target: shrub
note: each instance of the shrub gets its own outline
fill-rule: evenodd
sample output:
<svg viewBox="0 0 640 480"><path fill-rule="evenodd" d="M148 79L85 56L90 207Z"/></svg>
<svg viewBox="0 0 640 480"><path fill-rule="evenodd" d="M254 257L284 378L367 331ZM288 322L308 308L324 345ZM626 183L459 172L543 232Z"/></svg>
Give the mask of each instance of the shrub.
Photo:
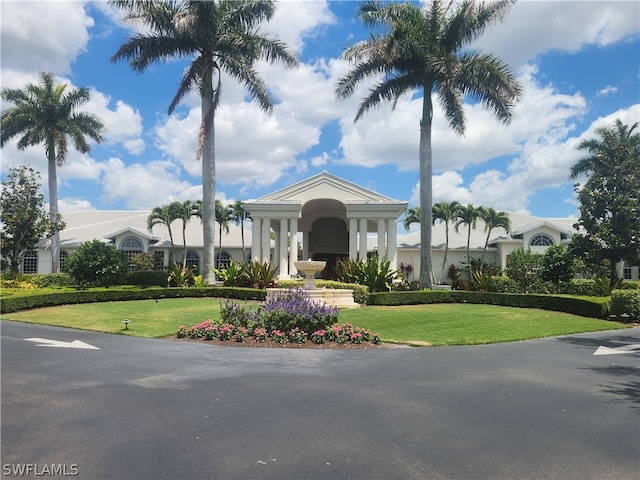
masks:
<svg viewBox="0 0 640 480"><path fill-rule="evenodd" d="M65 262L65 269L69 275L71 275L79 285L110 286L120 282L128 270L128 260L124 252L106 244L99 240L94 240L82 244L77 251L69 254Z"/></svg>
<svg viewBox="0 0 640 480"><path fill-rule="evenodd" d="M130 271L126 273L123 282L124 285L134 285L147 287L152 286L166 287L168 284L168 275L166 271L158 270L153 271Z"/></svg>
<svg viewBox="0 0 640 480"><path fill-rule="evenodd" d="M302 290L291 291L269 299L258 312L259 323L271 330L275 329L287 332L297 328L309 334L319 329L325 328L337 321L339 309L334 306L328 306L320 302L314 302Z"/></svg>
<svg viewBox="0 0 640 480"><path fill-rule="evenodd" d="M613 290L611 294L611 314L616 316L617 321L635 322L640 320L640 290ZM624 316L628 314L628 318Z"/></svg>
<svg viewBox="0 0 640 480"><path fill-rule="evenodd" d="M385 291L390 291L393 283L398 277L398 272L390 268L390 262L385 258L379 259L378 255L371 255L364 261L349 259L339 261L335 269L338 278L341 282L350 283L355 283L367 286L370 292Z"/></svg>
<svg viewBox="0 0 640 480"><path fill-rule="evenodd" d="M224 286L235 286L252 287L252 281L243 265L244 264L238 264L233 261L231 261L228 265L220 269L213 269L217 279L222 281Z"/></svg>
<svg viewBox="0 0 640 480"><path fill-rule="evenodd" d="M491 292L502 293L518 293L518 287L515 281L505 276L492 276L487 286L487 291Z"/></svg>
<svg viewBox="0 0 640 480"><path fill-rule="evenodd" d="M560 244L551 246L545 251L541 261L541 277L543 281L552 282L556 287L557 292L560 282L568 282L574 277L575 271L575 265L573 257L565 245Z"/></svg>
<svg viewBox="0 0 640 480"><path fill-rule="evenodd" d="M252 262L246 262L242 264L242 268L248 277L250 285L254 288L263 289L274 286L275 284L276 271L277 271L276 267L272 267L269 261L261 262L256 261Z"/></svg>
<svg viewBox="0 0 640 480"><path fill-rule="evenodd" d="M169 286L176 287L183 287L193 285L195 276L193 268L189 266L183 268L181 264L174 263L168 268L167 275L167 281Z"/></svg>
<svg viewBox="0 0 640 480"><path fill-rule="evenodd" d="M591 296L596 296L596 284L595 280L591 279L572 279L567 283L562 283L559 289L560 293L564 293L572 295Z"/></svg>
<svg viewBox="0 0 640 480"><path fill-rule="evenodd" d="M21 278L34 284L39 288L52 287L56 287L75 286L77 285L73 277L67 273L51 273L47 274L30 274L22 275Z"/></svg>
<svg viewBox="0 0 640 480"><path fill-rule="evenodd" d="M520 293L529 293L534 291L536 286L541 280L540 274L541 270L542 255L533 253L529 250L525 251L524 249L520 248L513 251L507 255L505 272L507 276L513 280L516 284Z"/></svg>

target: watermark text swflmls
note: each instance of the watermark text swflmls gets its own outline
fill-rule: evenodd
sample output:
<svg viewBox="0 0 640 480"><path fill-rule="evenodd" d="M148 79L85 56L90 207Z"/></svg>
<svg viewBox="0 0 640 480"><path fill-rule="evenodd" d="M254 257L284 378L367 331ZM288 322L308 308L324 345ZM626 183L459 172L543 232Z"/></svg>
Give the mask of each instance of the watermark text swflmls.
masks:
<svg viewBox="0 0 640 480"><path fill-rule="evenodd" d="M32 464L26 463L24 464L3 464L3 474L6 476L45 476L49 477L60 476L77 476L79 473L78 464Z"/></svg>

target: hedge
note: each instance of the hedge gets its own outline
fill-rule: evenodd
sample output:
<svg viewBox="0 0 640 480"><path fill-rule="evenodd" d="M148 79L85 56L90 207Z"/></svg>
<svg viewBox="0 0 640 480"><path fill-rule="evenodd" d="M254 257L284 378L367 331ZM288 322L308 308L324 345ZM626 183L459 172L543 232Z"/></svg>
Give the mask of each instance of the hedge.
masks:
<svg viewBox="0 0 640 480"><path fill-rule="evenodd" d="M617 321L630 322L635 322L640 320L640 290L613 290L611 294L611 314L616 315Z"/></svg>
<svg viewBox="0 0 640 480"><path fill-rule="evenodd" d="M16 297L3 298L0 307L0 313L7 313L34 308L73 304L100 302L140 300L167 298L202 297L232 298L244 300L254 300L263 301L266 297L266 291L248 288L217 287L197 288L192 287L186 288L177 288L122 289L113 288L102 290L84 290L47 293Z"/></svg>
<svg viewBox="0 0 640 480"><path fill-rule="evenodd" d="M588 299L565 296L484 292L432 290L425 290L421 291L381 292L369 294L368 305L383 305L392 306L418 304L455 303L488 304L524 308L537 308L546 310L557 311L588 317L605 319L609 317L610 309L608 298L592 298Z"/></svg>

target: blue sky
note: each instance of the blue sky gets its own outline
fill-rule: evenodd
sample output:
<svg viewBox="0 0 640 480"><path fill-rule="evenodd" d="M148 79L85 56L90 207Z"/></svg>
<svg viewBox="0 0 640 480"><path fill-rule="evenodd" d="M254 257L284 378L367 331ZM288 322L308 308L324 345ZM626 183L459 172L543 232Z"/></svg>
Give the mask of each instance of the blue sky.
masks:
<svg viewBox="0 0 640 480"><path fill-rule="evenodd" d="M434 201L457 201L546 217L577 216L577 204L567 172L580 155L574 145L618 118L629 124L640 121L640 7L637 1L522 1L516 4L505 21L489 30L473 47L496 54L509 63L525 89L511 125L500 125L487 111L469 102L465 107L468 124L465 137L458 137L447 125L440 108L436 106L433 137ZM385 104L353 124L357 104L368 84L347 101L337 101L333 94L336 81L349 68L339 57L345 46L368 35L354 17L356 1L295 1L280 1L277 15L264 29L287 42L303 62L297 70L286 70L279 66L259 65L277 103L270 117L248 101L240 86L223 79L222 102L216 120L217 197L224 201L254 199L325 170L392 198L418 205L418 149L421 97L402 98L394 112ZM131 31L118 20L121 14L102 2L60 1L0 1L1 30L1 86L19 87L36 80L39 68L55 73L57 81L92 89L92 100L85 108L101 117L108 129L103 145L94 145L90 156L72 151L58 173L61 212L91 209L149 209L172 201L201 198L200 164L194 156L201 108L197 96L188 96L171 116L166 115L186 62L176 61L155 65L143 74L134 73L125 62L110 64L110 58ZM42 172L43 189L46 194L46 160L42 146L19 152L13 143L2 149L2 175L11 167L27 162Z"/></svg>

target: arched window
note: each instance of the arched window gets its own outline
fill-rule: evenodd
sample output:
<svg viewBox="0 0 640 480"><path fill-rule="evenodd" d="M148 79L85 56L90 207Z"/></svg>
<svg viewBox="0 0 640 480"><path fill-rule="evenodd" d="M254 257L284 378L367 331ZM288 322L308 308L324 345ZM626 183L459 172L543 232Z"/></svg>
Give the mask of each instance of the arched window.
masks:
<svg viewBox="0 0 640 480"><path fill-rule="evenodd" d="M196 271L199 271L199 255L194 251L188 251L187 254L186 259L186 263L187 267L194 267Z"/></svg>
<svg viewBox="0 0 640 480"><path fill-rule="evenodd" d="M224 251L223 251L216 253L216 263L215 261L216 267L214 268L218 269L225 268L229 266L231 262L232 258L230 254Z"/></svg>
<svg viewBox="0 0 640 480"><path fill-rule="evenodd" d="M537 234L532 238L530 242L530 246L541 246L546 247L554 245L554 241L552 237L546 234Z"/></svg>
<svg viewBox="0 0 640 480"><path fill-rule="evenodd" d="M68 254L68 252L60 250L59 261L59 271L63 273L65 272L65 264Z"/></svg>
<svg viewBox="0 0 640 480"><path fill-rule="evenodd" d="M142 243L138 238L130 236L123 239L120 244L120 248L126 255L129 261L130 263L132 259L134 255L143 253L143 247ZM135 264L129 263L129 270L135 270Z"/></svg>
<svg viewBox="0 0 640 480"><path fill-rule="evenodd" d="M33 274L37 273L38 268L38 253L35 251L31 251L26 253L23 257L22 264L22 273L27 274Z"/></svg>

